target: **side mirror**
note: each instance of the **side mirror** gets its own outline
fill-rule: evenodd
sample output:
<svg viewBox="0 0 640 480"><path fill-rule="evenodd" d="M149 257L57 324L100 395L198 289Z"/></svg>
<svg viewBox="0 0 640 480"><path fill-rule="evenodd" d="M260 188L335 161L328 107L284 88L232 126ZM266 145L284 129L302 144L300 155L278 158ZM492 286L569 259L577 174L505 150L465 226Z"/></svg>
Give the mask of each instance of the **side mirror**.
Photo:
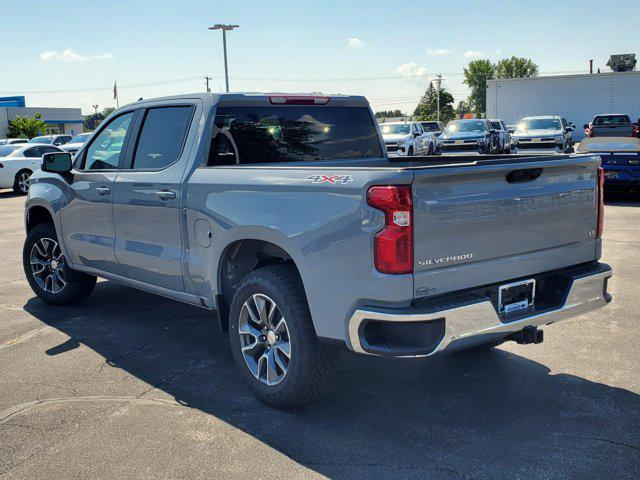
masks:
<svg viewBox="0 0 640 480"><path fill-rule="evenodd" d="M508 133L513 134L515 133L515 130L513 129L508 129Z"/></svg>
<svg viewBox="0 0 640 480"><path fill-rule="evenodd" d="M418 132L413 132L413 137L415 138L421 135L420 134L419 132Z"/></svg>
<svg viewBox="0 0 640 480"><path fill-rule="evenodd" d="M49 153L45 153L42 158L42 170L46 172L62 174L70 172L72 168L72 157L70 153L66 152L51 152Z"/></svg>
<svg viewBox="0 0 640 480"><path fill-rule="evenodd" d="M573 126L569 126L565 128L565 131L567 132L571 132L575 129L574 128Z"/></svg>

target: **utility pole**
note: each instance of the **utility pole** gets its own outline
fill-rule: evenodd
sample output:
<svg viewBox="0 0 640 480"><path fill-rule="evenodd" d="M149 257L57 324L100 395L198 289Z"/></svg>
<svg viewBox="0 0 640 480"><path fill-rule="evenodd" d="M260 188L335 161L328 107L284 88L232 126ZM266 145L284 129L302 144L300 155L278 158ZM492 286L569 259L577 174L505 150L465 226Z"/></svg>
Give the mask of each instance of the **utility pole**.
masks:
<svg viewBox="0 0 640 480"><path fill-rule="evenodd" d="M440 95L441 85L442 75L438 73L437 78L437 121L440 121Z"/></svg>
<svg viewBox="0 0 640 480"><path fill-rule="evenodd" d="M214 79L211 78L213 77L205 76L204 78L206 82L206 92L209 93L211 92L209 85L209 81Z"/></svg>
<svg viewBox="0 0 640 480"><path fill-rule="evenodd" d="M224 60L225 72L226 90L227 94L229 92L229 88L228 65L227 58L226 35L226 31L230 31L236 28L239 28L239 25L217 24L209 28L209 30L222 30L223 36L223 44Z"/></svg>
<svg viewBox="0 0 640 480"><path fill-rule="evenodd" d="M99 105L92 105L92 106L94 109L94 114L97 115L97 112Z"/></svg>

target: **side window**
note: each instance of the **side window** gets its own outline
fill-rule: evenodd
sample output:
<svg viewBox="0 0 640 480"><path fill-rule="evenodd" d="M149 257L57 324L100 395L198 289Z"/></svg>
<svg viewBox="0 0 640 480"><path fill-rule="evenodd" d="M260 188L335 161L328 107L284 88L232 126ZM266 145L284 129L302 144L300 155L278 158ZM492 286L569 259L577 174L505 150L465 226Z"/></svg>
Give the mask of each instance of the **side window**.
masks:
<svg viewBox="0 0 640 480"><path fill-rule="evenodd" d="M42 147L34 147L25 151L24 156L28 158L38 158L42 156L44 152Z"/></svg>
<svg viewBox="0 0 640 480"><path fill-rule="evenodd" d="M190 123L193 110L193 106L177 106L175 107L160 107L147 110L134 156L133 169L162 169L173 163L179 158Z"/></svg>
<svg viewBox="0 0 640 480"><path fill-rule="evenodd" d="M47 147L42 147L43 151L43 155L45 153L60 152L61 150L57 148L50 146L45 146Z"/></svg>
<svg viewBox="0 0 640 480"><path fill-rule="evenodd" d="M129 112L116 118L104 129L93 140L86 152L83 170L96 170L113 169L117 168L121 155L124 154L123 149L123 145L127 132L130 127L134 112Z"/></svg>

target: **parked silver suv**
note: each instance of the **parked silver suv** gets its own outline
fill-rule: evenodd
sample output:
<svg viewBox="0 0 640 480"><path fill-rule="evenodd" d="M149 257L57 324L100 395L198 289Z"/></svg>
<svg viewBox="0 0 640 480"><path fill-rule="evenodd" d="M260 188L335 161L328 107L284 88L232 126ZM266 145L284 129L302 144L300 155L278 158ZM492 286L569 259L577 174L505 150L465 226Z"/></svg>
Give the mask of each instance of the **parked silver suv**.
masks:
<svg viewBox="0 0 640 480"><path fill-rule="evenodd" d="M518 150L541 151L546 150L558 153L571 153L573 150L573 143L572 134L574 127L567 122L565 118L558 116L533 116L523 118L518 124L516 129L513 135L514 143Z"/></svg>

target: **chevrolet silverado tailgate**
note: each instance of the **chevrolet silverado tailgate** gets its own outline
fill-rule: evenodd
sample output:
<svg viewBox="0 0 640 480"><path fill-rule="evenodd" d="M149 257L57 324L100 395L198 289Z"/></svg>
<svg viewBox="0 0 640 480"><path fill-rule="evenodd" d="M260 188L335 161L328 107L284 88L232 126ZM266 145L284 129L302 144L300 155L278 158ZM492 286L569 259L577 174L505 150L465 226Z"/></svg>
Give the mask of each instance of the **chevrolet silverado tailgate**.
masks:
<svg viewBox="0 0 640 480"><path fill-rule="evenodd" d="M596 182L599 159L595 154L537 158L508 157L503 160L480 161L471 165L456 165L440 168L418 168L414 170L413 193L414 223L414 297L423 297L527 276L594 260L599 254L599 242L596 238L597 216Z"/></svg>

